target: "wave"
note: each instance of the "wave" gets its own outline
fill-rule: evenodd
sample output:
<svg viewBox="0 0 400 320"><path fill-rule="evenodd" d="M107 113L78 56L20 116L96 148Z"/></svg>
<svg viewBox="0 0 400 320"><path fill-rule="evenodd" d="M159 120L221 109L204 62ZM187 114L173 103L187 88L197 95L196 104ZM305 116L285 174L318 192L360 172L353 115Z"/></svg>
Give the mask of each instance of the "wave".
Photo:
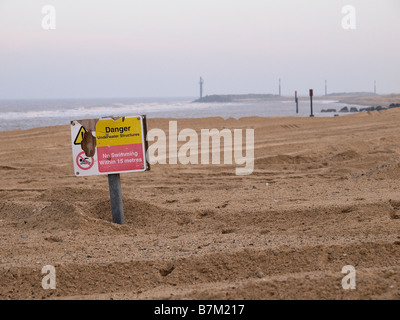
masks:
<svg viewBox="0 0 400 320"><path fill-rule="evenodd" d="M92 107L82 106L70 109L43 110L25 111L18 111L4 112L0 113L0 119L19 119L42 118L70 118L73 120L77 120L83 117L95 117L128 115L133 113L138 114L150 112L161 112L185 110L196 109L204 109L213 107L213 104L199 104L188 102L181 102L172 104L158 103L138 104L136 105L117 103L107 106L98 106Z"/></svg>

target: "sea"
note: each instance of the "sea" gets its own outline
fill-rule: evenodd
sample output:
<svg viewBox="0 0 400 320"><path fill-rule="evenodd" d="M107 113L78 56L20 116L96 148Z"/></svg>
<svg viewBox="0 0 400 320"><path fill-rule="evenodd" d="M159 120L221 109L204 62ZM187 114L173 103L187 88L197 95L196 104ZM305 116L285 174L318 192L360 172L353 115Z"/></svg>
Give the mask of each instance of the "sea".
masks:
<svg viewBox="0 0 400 320"><path fill-rule="evenodd" d="M306 99L299 99L299 113L297 114L294 99L287 99L260 101L224 103L192 103L197 98L191 97L181 97L179 98L120 98L98 99L72 99L20 100L0 100L0 131L6 131L18 129L25 130L32 128L70 124L72 120L93 119L109 117L145 115L149 118L198 118L211 117L234 118L239 119L245 117L257 116L264 117L277 117L281 116L310 117L310 102ZM344 104L334 100L324 99L313 100L313 112L316 117L331 117L338 113L344 106L360 108L364 106ZM337 109L337 113L322 113L322 109Z"/></svg>

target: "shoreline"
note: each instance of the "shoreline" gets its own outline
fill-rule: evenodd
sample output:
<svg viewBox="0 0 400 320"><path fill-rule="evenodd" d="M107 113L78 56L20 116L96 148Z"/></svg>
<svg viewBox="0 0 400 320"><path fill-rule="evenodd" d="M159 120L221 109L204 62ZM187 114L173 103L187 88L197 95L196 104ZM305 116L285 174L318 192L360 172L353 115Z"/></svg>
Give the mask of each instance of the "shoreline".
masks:
<svg viewBox="0 0 400 320"><path fill-rule="evenodd" d="M238 118L231 117L227 118L222 117L218 116L210 116L187 118L161 117L155 118L147 117L147 122L170 121L176 121L184 123L194 121L198 122L199 121L203 122L204 121L214 120L221 121L246 121L250 119L261 119L274 121L278 119L294 120L299 119L309 119L309 116L298 116L295 115L291 116L273 116L269 117L257 116L250 116ZM326 112L322 111L323 114L330 114L326 116L315 116L314 119L328 119L340 117L350 117L356 115L363 114L367 114L370 112L383 112L391 110L389 109L386 110L372 111L344 112L340 113L339 111L335 112ZM47 125L24 129L19 128L8 130L0 131L0 137L2 133L3 134L13 132L27 132L37 130L45 130L61 128L70 128L70 124L58 124L49 126ZM83 118L78 120L84 120Z"/></svg>
<svg viewBox="0 0 400 320"><path fill-rule="evenodd" d="M250 119L262 119L266 120L271 119L271 121L278 119L285 119L289 120L294 119L309 119L309 116L298 116L295 115L291 116L273 116L269 117L257 116L250 116L238 118L231 117L227 118L222 117L218 116L209 116L190 118L181 118L165 117L161 117L155 118L147 117L147 122L154 122L163 121L161 122L170 121L176 121L180 122L185 123L193 121L208 121L212 120L221 121L246 121ZM58 125L47 126L40 126L32 128L22 129L20 128L9 130L0 131L0 137L2 133L19 132L25 132L37 130L45 130L61 128L70 128L70 124L56 124ZM338 116L343 117L351 116L362 112L354 113L349 112L347 113L342 113ZM323 116L315 117L313 118L318 119L335 118L332 114L331 116ZM83 118L78 120L84 120Z"/></svg>
<svg viewBox="0 0 400 320"><path fill-rule="evenodd" d="M247 101L248 106L246 108L246 102L215 105L211 104L205 104L199 107L191 107L189 103L181 107L171 104L171 107L165 106L161 106L156 110L149 109L145 104L141 107L125 105L122 110L116 107L104 105L100 109L104 111L98 111L95 107L93 111L90 105L82 107L81 111L75 108L69 109L61 109L57 106L44 111L33 111L27 114L23 111L26 106L19 111L9 112L3 113L3 122L1 132L8 131L18 127L23 129L31 127L45 127L52 124L69 124L69 117L74 117L73 120L87 118L89 119L101 117L105 115L115 114L117 116L134 114L137 107L140 113L145 114L150 118L191 118L195 119L219 116L224 118L228 118L232 117L238 119L254 115L264 117L286 116L301 117L308 117L309 102L309 98L299 97L300 107L300 114L295 114L295 101L288 97L282 97L265 100L265 107L262 101ZM332 97L314 97L314 114L318 117L330 117L334 115L333 113L341 115L347 115L347 112L340 112L347 105L350 112L353 107L367 111L372 111L371 106L382 106L387 107L391 103L400 103L400 95L387 95L389 96L359 97L335 97L338 99L333 101ZM328 110L332 112L322 112ZM67 115L71 112L70 116Z"/></svg>

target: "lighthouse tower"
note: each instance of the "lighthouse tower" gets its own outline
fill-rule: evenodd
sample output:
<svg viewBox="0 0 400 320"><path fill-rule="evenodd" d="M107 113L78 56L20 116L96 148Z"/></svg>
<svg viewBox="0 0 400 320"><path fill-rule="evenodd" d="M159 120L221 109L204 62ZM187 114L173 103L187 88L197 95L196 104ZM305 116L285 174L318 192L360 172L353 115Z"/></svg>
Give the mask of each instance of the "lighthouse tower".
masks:
<svg viewBox="0 0 400 320"><path fill-rule="evenodd" d="M279 77L279 94L280 98L282 94L281 87L281 80Z"/></svg>
<svg viewBox="0 0 400 320"><path fill-rule="evenodd" d="M328 94L328 82L329 81L325 80L325 96L329 95Z"/></svg>
<svg viewBox="0 0 400 320"><path fill-rule="evenodd" d="M203 97L203 89L204 81L202 77L200 77L200 83L199 81L200 87L200 99L204 98Z"/></svg>

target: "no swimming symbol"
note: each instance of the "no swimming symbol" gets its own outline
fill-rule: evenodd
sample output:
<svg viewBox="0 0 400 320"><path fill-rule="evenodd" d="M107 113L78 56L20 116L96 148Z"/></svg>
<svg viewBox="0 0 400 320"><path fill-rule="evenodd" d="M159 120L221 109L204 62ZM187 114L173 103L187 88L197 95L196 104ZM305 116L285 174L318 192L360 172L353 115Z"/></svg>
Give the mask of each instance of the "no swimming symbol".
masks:
<svg viewBox="0 0 400 320"><path fill-rule="evenodd" d="M94 164L94 160L93 157L87 157L85 154L85 152L80 152L82 153L79 153L76 159L77 166L82 170L88 170L92 168Z"/></svg>

